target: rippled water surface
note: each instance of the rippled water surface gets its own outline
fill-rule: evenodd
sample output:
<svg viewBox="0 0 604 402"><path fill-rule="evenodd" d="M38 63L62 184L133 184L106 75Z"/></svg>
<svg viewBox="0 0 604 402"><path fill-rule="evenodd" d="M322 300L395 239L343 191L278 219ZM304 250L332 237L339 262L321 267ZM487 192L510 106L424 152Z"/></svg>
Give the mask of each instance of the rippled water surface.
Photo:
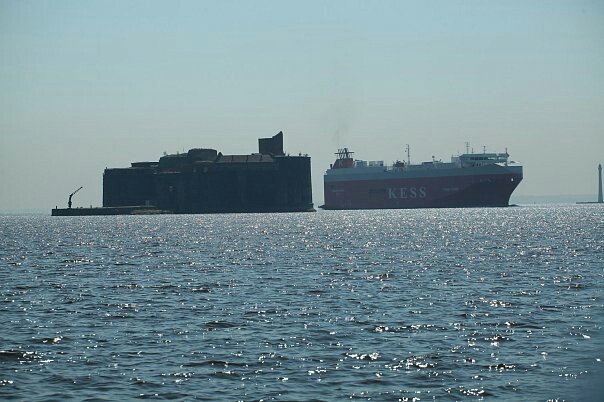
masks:
<svg viewBox="0 0 604 402"><path fill-rule="evenodd" d="M569 205L481 209L461 209L210 215L87 217L0 217L0 399L36 400L95 399L113 400L142 398L220 400L453 400L466 399L543 400L552 399L585 400L602 397L604 241L604 208Z"/></svg>

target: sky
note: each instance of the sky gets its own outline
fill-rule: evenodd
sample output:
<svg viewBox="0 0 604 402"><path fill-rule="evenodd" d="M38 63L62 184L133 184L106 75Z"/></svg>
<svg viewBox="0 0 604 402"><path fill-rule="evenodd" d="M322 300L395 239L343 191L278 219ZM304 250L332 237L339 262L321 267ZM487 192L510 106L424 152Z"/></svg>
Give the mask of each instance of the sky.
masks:
<svg viewBox="0 0 604 402"><path fill-rule="evenodd" d="M433 156L444 161L465 150L466 140L476 150L507 152L524 166L524 178L514 195L535 196L597 194L597 163L604 163L604 2L596 1L204 1L0 1L0 212L66 206L68 194L80 186L84 187L74 198L74 206L102 205L102 171L107 167L127 167L133 161L157 160L164 153L182 152L195 147L214 148L228 155L257 152L257 139L283 131L285 152L311 155L314 204L322 205L322 176L339 147L349 147L358 159L393 161L406 158L405 145L410 144L412 162L430 161Z"/></svg>

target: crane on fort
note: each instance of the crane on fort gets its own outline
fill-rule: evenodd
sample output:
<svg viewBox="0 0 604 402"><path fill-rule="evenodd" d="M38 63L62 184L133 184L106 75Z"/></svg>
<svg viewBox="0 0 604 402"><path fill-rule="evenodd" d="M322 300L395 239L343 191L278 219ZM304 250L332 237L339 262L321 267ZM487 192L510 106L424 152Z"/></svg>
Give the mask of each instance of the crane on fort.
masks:
<svg viewBox="0 0 604 402"><path fill-rule="evenodd" d="M78 188L69 195L68 204L68 208L71 209L72 207L72 199L73 195L74 195L84 187L82 186L81 186Z"/></svg>

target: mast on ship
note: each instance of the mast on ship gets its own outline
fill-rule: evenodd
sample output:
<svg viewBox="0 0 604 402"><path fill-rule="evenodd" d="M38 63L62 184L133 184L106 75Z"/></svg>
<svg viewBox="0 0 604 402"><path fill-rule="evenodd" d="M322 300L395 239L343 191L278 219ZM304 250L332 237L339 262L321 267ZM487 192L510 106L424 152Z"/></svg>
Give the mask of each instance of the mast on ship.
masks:
<svg viewBox="0 0 604 402"><path fill-rule="evenodd" d="M352 156L354 152L350 151L346 148L340 148L335 154L337 158L334 164L331 165L331 168L335 169L340 168L348 168L353 167L354 163Z"/></svg>
<svg viewBox="0 0 604 402"><path fill-rule="evenodd" d="M334 154L338 156L338 159L351 159L354 152L347 150L349 149L345 147L337 150L339 151Z"/></svg>

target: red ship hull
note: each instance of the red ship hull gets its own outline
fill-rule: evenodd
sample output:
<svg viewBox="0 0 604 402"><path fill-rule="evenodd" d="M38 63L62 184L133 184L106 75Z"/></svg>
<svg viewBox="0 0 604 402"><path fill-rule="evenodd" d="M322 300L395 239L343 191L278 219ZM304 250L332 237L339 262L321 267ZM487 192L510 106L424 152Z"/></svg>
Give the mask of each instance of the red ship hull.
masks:
<svg viewBox="0 0 604 402"><path fill-rule="evenodd" d="M522 170L484 174L425 177L394 178L361 180L357 179L348 180L344 177L328 181L327 176L324 182L325 209L382 209L417 208L474 207L495 207L508 206L511 195L522 179Z"/></svg>

